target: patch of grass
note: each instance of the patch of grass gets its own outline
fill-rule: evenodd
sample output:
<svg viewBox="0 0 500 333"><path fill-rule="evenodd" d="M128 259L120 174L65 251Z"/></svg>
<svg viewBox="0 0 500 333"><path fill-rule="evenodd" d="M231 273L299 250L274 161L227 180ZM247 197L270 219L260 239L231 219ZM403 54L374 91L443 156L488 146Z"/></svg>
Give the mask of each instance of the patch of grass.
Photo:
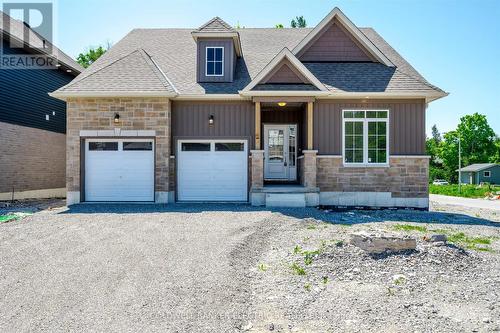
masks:
<svg viewBox="0 0 500 333"><path fill-rule="evenodd" d="M485 185L481 186L475 185L462 185L460 194L458 188L458 184L442 185L436 185L430 184L429 188L429 192L433 194L438 194L452 196L472 198L483 198L489 193L493 192L500 191L500 186Z"/></svg>
<svg viewBox="0 0 500 333"><path fill-rule="evenodd" d="M264 272L268 270L268 268L266 264L262 263L261 262L258 266L259 271L260 271Z"/></svg>
<svg viewBox="0 0 500 333"><path fill-rule="evenodd" d="M304 286L304 287L308 292L311 291L312 286L311 285L310 283L306 283Z"/></svg>
<svg viewBox="0 0 500 333"><path fill-rule="evenodd" d="M394 282L395 285L401 285L405 283L406 283L406 278L404 276L400 276L396 278L395 278L393 282Z"/></svg>
<svg viewBox="0 0 500 333"><path fill-rule="evenodd" d="M302 253L302 248L298 245L297 245L294 247L293 254L297 255L295 254L298 254Z"/></svg>
<svg viewBox="0 0 500 333"><path fill-rule="evenodd" d="M327 284L329 280L327 276L323 276L322 278L322 282L323 284Z"/></svg>
<svg viewBox="0 0 500 333"><path fill-rule="evenodd" d="M9 214L7 215L0 215L0 223L5 222L19 218L19 217L13 214Z"/></svg>
<svg viewBox="0 0 500 333"><path fill-rule="evenodd" d="M422 233L428 232L428 231L427 227L423 226L418 226L406 224L397 224L392 227L394 230L401 231L405 231L410 232L408 231L413 231L424 232Z"/></svg>
<svg viewBox="0 0 500 333"><path fill-rule="evenodd" d="M321 250L319 248L318 250L310 251L305 251L301 252L304 254L304 261L305 265L309 265L312 264L314 257L320 254L321 252Z"/></svg>
<svg viewBox="0 0 500 333"><path fill-rule="evenodd" d="M315 230L317 228L316 225L312 224L309 224L307 227L308 230Z"/></svg>
<svg viewBox="0 0 500 333"><path fill-rule="evenodd" d="M299 275L302 276L306 275L306 272L304 268L299 265L295 263L293 263L290 267L295 275Z"/></svg>
<svg viewBox="0 0 500 333"><path fill-rule="evenodd" d="M447 235L448 241L449 242L466 248L472 250L488 252L493 252L493 249L489 246L495 238L493 237L474 237L467 235L463 232L457 232L452 230L444 229L429 229L424 226L418 226L403 224L398 224L391 227L395 230L408 232L415 231L425 233L429 232L430 233L443 234Z"/></svg>
<svg viewBox="0 0 500 333"><path fill-rule="evenodd" d="M462 232L458 232L460 233L455 233L448 235L448 241L454 244L463 246L471 250L482 251L487 252L491 252L493 251L492 247L487 246L492 244L492 239L488 237L473 237L469 236Z"/></svg>

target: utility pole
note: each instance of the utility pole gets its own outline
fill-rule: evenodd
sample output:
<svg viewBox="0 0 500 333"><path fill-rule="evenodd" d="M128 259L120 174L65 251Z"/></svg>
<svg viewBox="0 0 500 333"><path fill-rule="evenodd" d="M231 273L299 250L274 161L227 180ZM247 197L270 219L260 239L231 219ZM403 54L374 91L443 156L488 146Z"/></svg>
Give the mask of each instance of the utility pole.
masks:
<svg viewBox="0 0 500 333"><path fill-rule="evenodd" d="M461 136L459 131L457 131L458 133L458 137L459 141L458 145L459 155L459 173L458 188L460 194L461 192Z"/></svg>

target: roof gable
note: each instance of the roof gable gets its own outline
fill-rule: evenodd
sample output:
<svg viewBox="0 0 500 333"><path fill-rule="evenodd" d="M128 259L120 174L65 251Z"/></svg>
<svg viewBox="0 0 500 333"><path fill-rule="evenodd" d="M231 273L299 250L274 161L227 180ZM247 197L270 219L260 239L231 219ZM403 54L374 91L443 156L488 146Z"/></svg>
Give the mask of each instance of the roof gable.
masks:
<svg viewBox="0 0 500 333"><path fill-rule="evenodd" d="M215 17L210 20L198 28L196 31L201 32L236 32L236 30L223 20L219 17Z"/></svg>
<svg viewBox="0 0 500 333"><path fill-rule="evenodd" d="M77 92L83 95L94 96L98 96L104 94L114 93L118 95L123 94L131 95L135 94L139 95L172 96L176 94L176 90L165 75L156 64L152 58L142 49L138 49L109 64L98 71L75 79L69 84L56 91L56 94L74 93Z"/></svg>
<svg viewBox="0 0 500 333"><path fill-rule="evenodd" d="M285 58L267 75L262 79L261 83L266 83L273 84L280 83L289 84L294 83L298 84L303 83L311 83L308 79L301 74L290 62L289 60Z"/></svg>
<svg viewBox="0 0 500 333"><path fill-rule="evenodd" d="M254 89L258 85L268 83L305 83L316 88L318 90L323 91L327 90L325 86L295 57L288 48L285 47L269 62L243 90L243 92L248 92ZM287 66L292 73L292 77L289 79L294 79L298 82L269 82L269 79L276 79L283 80L286 78L277 78L275 74L291 74L285 69L286 72L280 72L284 66Z"/></svg>
<svg viewBox="0 0 500 333"><path fill-rule="evenodd" d="M339 8L335 7L300 43L293 49L293 53L299 56L310 47L312 42L320 36L327 31L330 25L335 24L343 27L345 33L352 38L352 41L360 48L366 51L366 54L371 56L375 60L387 66L394 66L392 62L362 33L360 29L351 22L342 12Z"/></svg>
<svg viewBox="0 0 500 333"><path fill-rule="evenodd" d="M342 25L335 17L298 53L296 55L301 61L312 62L318 62L322 61L333 62L376 62L376 59L363 47L355 39Z"/></svg>

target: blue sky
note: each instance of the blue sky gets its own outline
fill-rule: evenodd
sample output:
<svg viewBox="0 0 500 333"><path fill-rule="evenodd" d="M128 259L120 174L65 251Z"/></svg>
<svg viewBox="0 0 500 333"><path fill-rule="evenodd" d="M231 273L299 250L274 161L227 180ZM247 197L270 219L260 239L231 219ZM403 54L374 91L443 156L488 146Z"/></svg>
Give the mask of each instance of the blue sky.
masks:
<svg viewBox="0 0 500 333"><path fill-rule="evenodd" d="M101 44L107 41L116 42L134 28L156 28L171 27L196 28L214 16L220 16L229 23L249 27L271 27L278 23L288 26L291 19L297 15L304 15L309 26L314 26L336 5L359 27L373 27L429 81L451 94L447 97L429 104L427 116L427 134L434 123L443 132L454 129L461 116L475 112L486 114L495 132L500 135L500 0L468 1L417 0L337 1L256 0L248 1L226 0L199 1L187 0L120 0L87 0L83 1L57 0L57 45L73 57L89 46Z"/></svg>

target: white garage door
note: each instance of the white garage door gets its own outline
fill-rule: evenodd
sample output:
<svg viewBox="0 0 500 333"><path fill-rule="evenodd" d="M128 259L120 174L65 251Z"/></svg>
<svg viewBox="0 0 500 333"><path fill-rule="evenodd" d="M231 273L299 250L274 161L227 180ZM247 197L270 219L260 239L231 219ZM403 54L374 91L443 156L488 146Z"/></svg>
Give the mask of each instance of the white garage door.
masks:
<svg viewBox="0 0 500 333"><path fill-rule="evenodd" d="M109 139L90 139L85 141L85 201L154 201L154 144L153 140L147 139L125 139L121 140Z"/></svg>
<svg viewBox="0 0 500 333"><path fill-rule="evenodd" d="M247 174L248 166L247 141L237 140L208 140L206 141L179 141L177 150L178 162L177 170L178 178L178 200L183 201L247 201Z"/></svg>

